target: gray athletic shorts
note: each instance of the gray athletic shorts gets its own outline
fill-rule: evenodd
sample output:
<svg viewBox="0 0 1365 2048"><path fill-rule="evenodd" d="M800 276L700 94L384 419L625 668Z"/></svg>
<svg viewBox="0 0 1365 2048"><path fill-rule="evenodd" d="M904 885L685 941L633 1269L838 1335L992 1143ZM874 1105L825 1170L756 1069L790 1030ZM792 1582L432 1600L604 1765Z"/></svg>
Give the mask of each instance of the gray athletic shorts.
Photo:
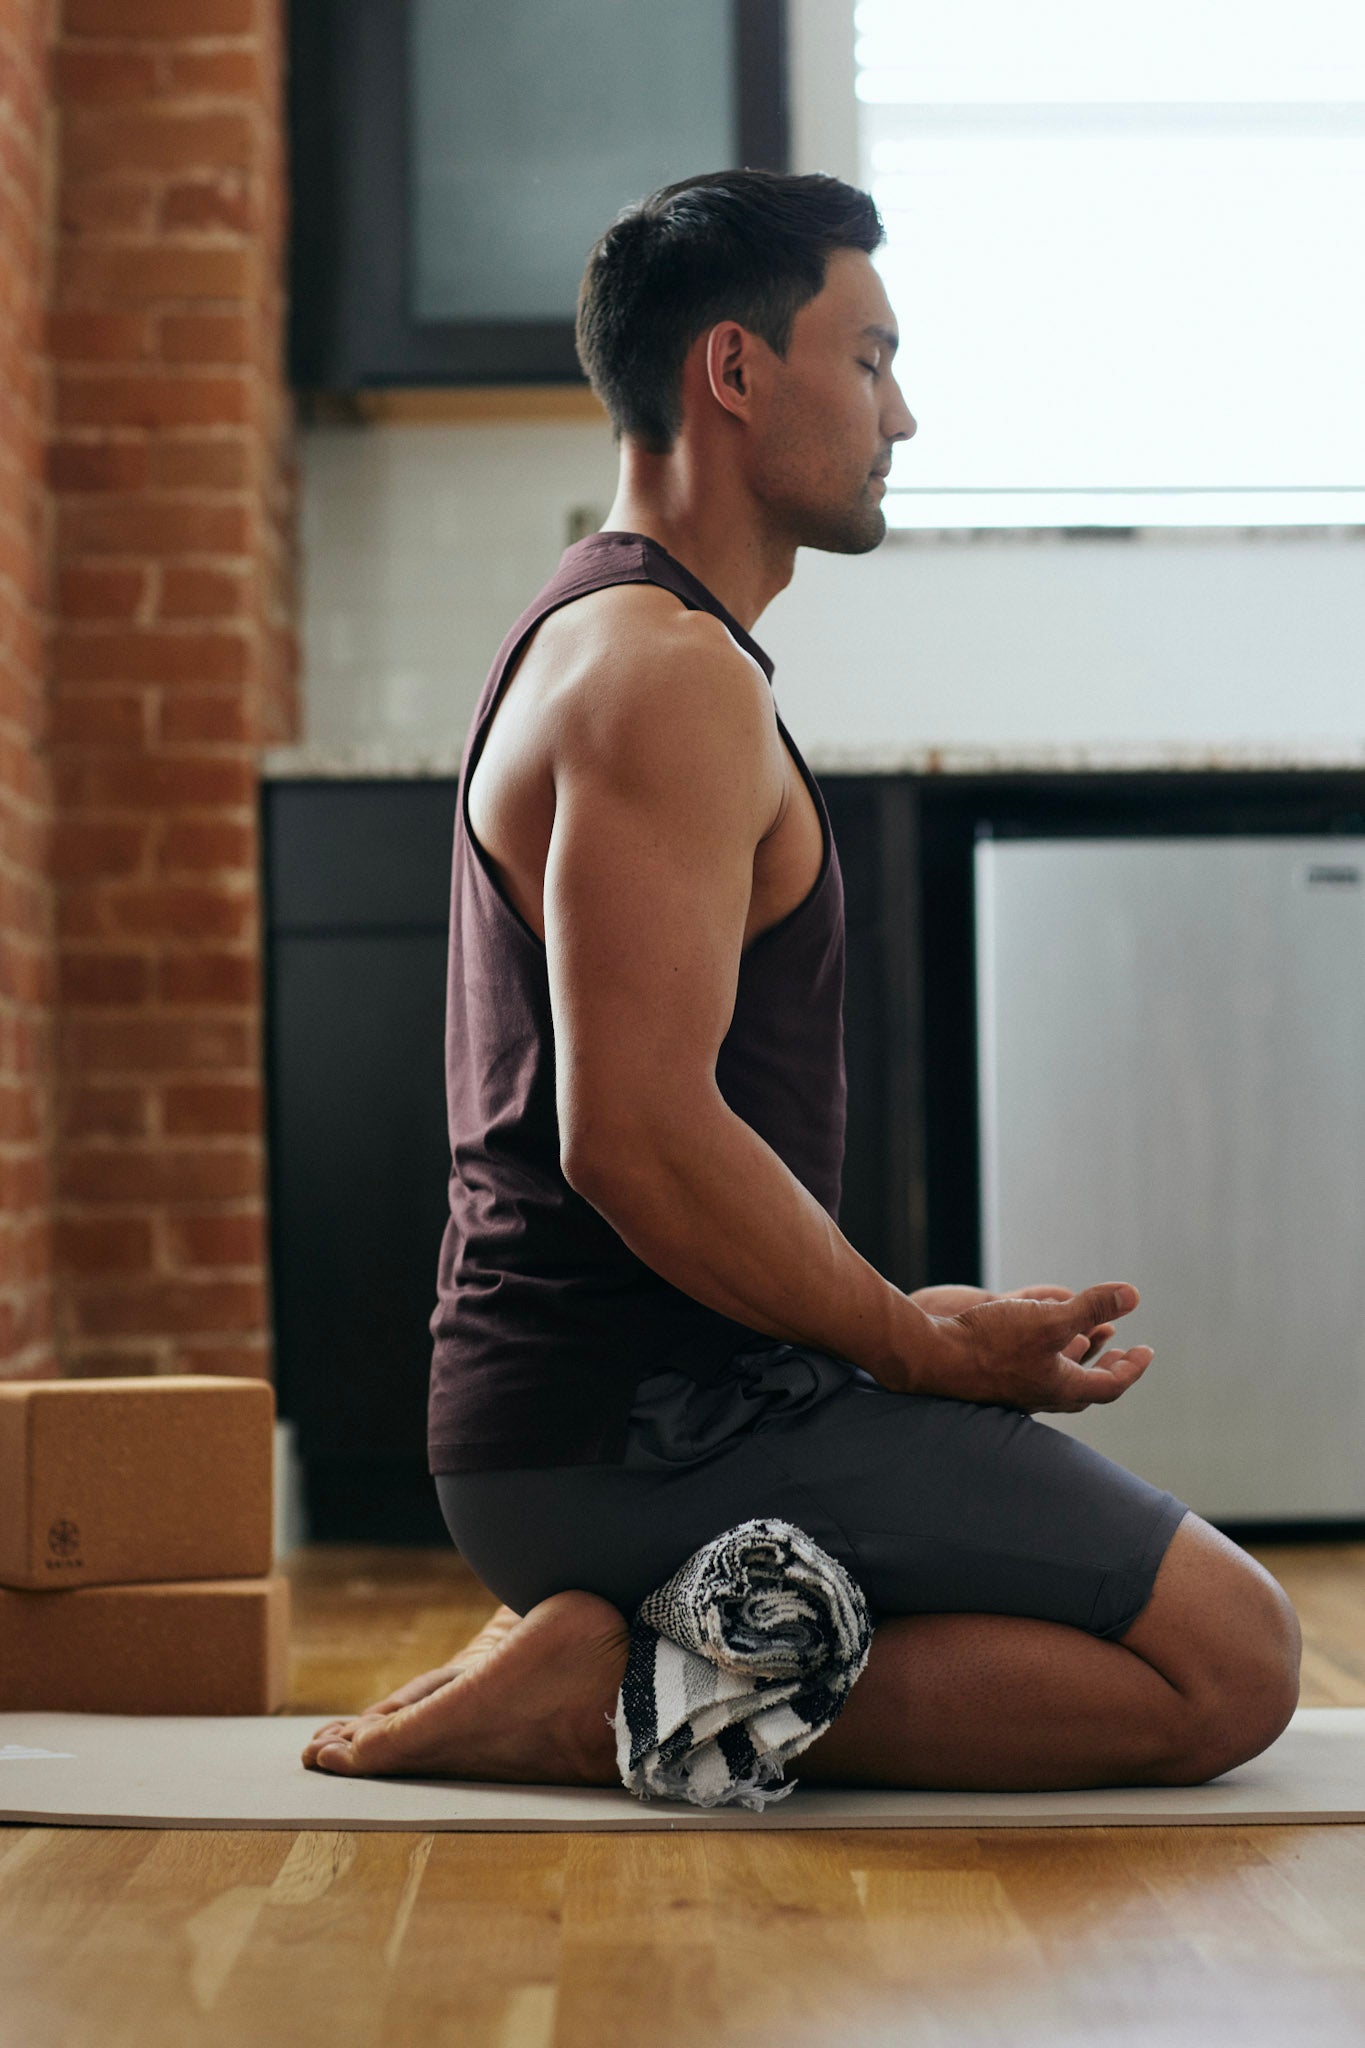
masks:
<svg viewBox="0 0 1365 2048"><path fill-rule="evenodd" d="M586 1588L630 1615L697 1547L750 1516L780 1517L800 1527L843 1564L864 1592L873 1616L922 1612L987 1612L1055 1620L1103 1637L1120 1637L1141 1611L1186 1504L1049 1423L1007 1406L888 1391L863 1370L819 1350L783 1343L738 1355L722 1383L704 1388L674 1371L644 1378L637 1389L623 1463L441 1474L435 1481L453 1543L490 1591L520 1614L561 1589Z"/></svg>

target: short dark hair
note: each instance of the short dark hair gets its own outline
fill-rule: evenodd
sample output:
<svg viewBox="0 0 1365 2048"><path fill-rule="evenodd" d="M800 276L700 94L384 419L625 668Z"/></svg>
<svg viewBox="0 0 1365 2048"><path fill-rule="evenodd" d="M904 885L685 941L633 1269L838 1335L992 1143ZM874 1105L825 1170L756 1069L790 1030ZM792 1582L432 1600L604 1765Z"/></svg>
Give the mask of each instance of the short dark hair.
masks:
<svg viewBox="0 0 1365 2048"><path fill-rule="evenodd" d="M611 418L615 440L628 433L659 454L671 451L681 423L681 375L684 358L696 336L722 319L733 319L762 338L777 355L786 356L797 311L823 288L828 254L841 246L872 253L886 237L881 218L869 194L825 173L785 174L743 168L701 175L668 185L621 211L592 248L578 293L576 343L579 360Z"/></svg>

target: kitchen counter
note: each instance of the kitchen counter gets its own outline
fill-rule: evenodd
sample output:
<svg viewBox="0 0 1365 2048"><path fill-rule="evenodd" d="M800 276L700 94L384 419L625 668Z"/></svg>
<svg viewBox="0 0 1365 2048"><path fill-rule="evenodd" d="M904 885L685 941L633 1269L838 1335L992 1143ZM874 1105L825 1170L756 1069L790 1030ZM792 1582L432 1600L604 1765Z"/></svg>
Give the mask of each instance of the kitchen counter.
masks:
<svg viewBox="0 0 1365 2048"><path fill-rule="evenodd" d="M1315 747L1309 742L1243 747L1234 746L1086 743L1070 746L1036 746L1008 743L997 746L870 745L850 748L801 747L813 773L948 775L1170 772L1278 772L1365 768L1365 740L1352 747L1336 742ZM419 748L363 744L348 747L300 746L267 749L261 756L261 775L268 779L377 778L458 779L464 738L456 748L426 752Z"/></svg>

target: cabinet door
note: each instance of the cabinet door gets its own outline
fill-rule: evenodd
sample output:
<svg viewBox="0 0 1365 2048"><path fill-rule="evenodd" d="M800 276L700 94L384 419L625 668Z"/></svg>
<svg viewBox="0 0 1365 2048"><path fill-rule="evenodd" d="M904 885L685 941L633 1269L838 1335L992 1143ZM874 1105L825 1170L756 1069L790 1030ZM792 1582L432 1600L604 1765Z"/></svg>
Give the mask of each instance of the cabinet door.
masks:
<svg viewBox="0 0 1365 2048"><path fill-rule="evenodd" d="M830 817L844 883L846 926L844 1029L848 1092L848 1117L839 1223L845 1238L885 1277L906 1290L925 1283L922 1063L918 962L919 889L914 795L906 777L826 774L818 778Z"/></svg>
<svg viewBox="0 0 1365 2048"><path fill-rule="evenodd" d="M445 1534L426 1469L426 1405L437 1260L446 1211L449 1157L444 1098L443 1042L446 952L445 932L301 933L279 940L274 949L271 1015L274 1075L274 1303L282 1408L295 1421L305 1474L310 1531L315 1538L442 1540Z"/></svg>
<svg viewBox="0 0 1365 2048"><path fill-rule="evenodd" d="M449 1160L443 1064L449 884L456 784L446 780L282 783L263 790L268 938L266 989L273 1313L280 1412L296 1423L311 1537L321 1540L448 1542L426 1466L426 1403L438 1253L447 1212Z"/></svg>

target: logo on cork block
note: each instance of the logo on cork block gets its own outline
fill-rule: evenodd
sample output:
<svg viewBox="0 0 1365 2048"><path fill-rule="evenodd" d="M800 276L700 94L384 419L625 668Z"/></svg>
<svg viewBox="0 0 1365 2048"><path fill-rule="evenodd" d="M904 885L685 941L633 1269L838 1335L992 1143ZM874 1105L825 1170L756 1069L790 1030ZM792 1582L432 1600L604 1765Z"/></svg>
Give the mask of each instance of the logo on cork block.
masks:
<svg viewBox="0 0 1365 2048"><path fill-rule="evenodd" d="M70 1519L60 1518L49 1527L47 1542L50 1555L45 1561L48 1569L77 1568L82 1564L81 1552L81 1539L79 1525Z"/></svg>

